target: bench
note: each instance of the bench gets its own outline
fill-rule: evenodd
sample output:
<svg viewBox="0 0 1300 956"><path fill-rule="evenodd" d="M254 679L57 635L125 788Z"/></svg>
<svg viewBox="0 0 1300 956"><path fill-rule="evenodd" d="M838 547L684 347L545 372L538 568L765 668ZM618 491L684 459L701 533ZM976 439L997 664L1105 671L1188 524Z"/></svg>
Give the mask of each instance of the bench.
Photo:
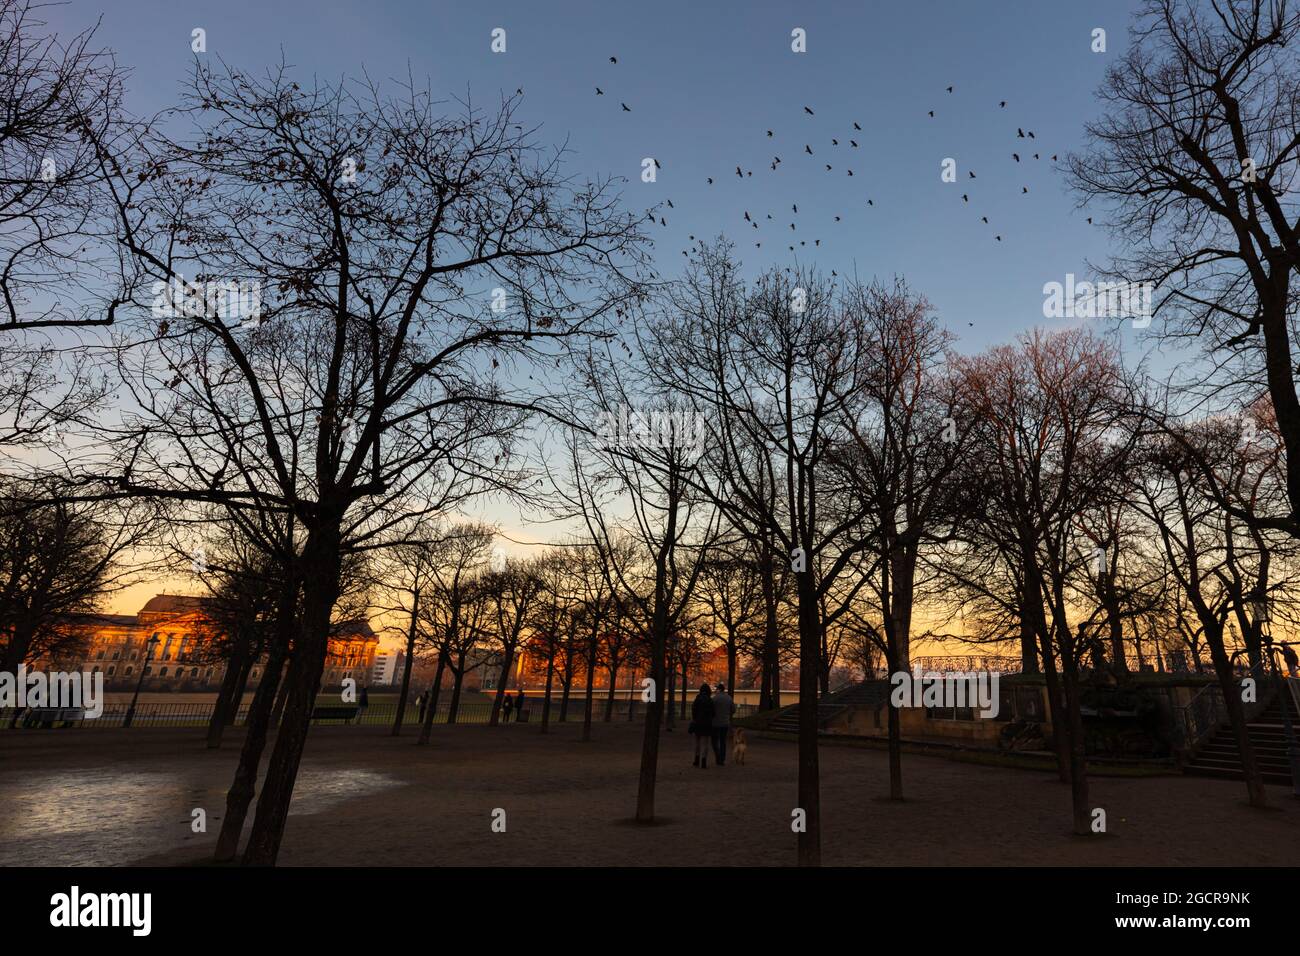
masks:
<svg viewBox="0 0 1300 956"><path fill-rule="evenodd" d="M74 723L85 720L85 712L84 708L71 707L67 708L46 708L29 708L24 715L22 724L24 728L52 728L57 725L68 727Z"/></svg>
<svg viewBox="0 0 1300 956"><path fill-rule="evenodd" d="M348 706L319 706L314 708L312 714L312 720L337 720L350 721L356 717L358 708L354 705Z"/></svg>

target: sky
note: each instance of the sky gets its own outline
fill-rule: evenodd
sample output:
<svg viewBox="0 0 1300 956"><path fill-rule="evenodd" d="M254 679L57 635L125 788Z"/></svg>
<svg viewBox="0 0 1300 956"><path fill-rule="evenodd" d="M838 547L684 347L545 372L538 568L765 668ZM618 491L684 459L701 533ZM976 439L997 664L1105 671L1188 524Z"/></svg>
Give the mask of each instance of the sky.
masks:
<svg viewBox="0 0 1300 956"><path fill-rule="evenodd" d="M45 14L61 33L101 21L98 36L130 71L127 106L140 115L174 104L193 60L192 30L206 31L207 56L253 72L284 59L301 82L358 75L399 79L410 73L447 97L470 97L488 107L521 87L518 122L539 125L538 141L567 145L572 174L623 177L623 198L631 210L659 204L667 225L651 228L659 271L668 276L681 267L690 238L730 237L749 273L795 261L865 278L901 276L928 298L965 352L977 352L1051 320L1043 318L1044 284L1086 275L1113 250L1105 229L1087 223L1051 159L1083 146L1084 124L1101 109L1094 94L1107 66L1125 51L1135 2L972 2L965 0L836 3L722 2L452 2L377 0L365 3L144 0L73 0ZM113 603L129 613L150 595L145 587ZM641 181L644 159L658 160L655 183ZM956 183L941 181L944 160L956 160ZM791 50L795 29L806 31L806 53ZM505 53L492 52L493 30L505 30ZM1097 28L1106 30L1106 52L1092 52Z"/></svg>

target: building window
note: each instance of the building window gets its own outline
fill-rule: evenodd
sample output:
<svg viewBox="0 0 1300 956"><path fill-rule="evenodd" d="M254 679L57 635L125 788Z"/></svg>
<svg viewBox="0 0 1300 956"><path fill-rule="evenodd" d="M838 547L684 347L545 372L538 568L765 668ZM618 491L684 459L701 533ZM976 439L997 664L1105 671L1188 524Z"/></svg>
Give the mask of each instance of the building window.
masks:
<svg viewBox="0 0 1300 956"><path fill-rule="evenodd" d="M124 676L129 676L133 673L133 668L131 665L127 665L124 672Z"/></svg>
<svg viewBox="0 0 1300 956"><path fill-rule="evenodd" d="M149 665L145 667L144 673L147 677L153 673L153 665Z"/></svg>
<svg viewBox="0 0 1300 956"><path fill-rule="evenodd" d="M198 676L199 669L197 667L192 667L190 675L192 679Z"/></svg>
<svg viewBox="0 0 1300 956"><path fill-rule="evenodd" d="M168 674L168 667L164 666L160 669L159 676L161 677L166 677Z"/></svg>
<svg viewBox="0 0 1300 956"><path fill-rule="evenodd" d="M116 669L114 665L110 665L105 673L109 676L114 675Z"/></svg>

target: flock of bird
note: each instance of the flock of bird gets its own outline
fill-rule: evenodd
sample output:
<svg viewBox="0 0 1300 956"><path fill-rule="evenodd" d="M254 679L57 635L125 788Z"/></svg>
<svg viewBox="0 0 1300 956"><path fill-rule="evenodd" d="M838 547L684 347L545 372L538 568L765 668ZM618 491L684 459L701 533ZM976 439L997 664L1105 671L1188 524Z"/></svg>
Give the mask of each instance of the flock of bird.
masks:
<svg viewBox="0 0 1300 956"><path fill-rule="evenodd" d="M853 150L860 149L863 127L858 121L851 121L852 129L831 137L829 148L820 145L814 148L814 141L804 141L799 155L818 158L824 174L835 174L837 167L842 168L845 178L855 178L855 170L847 164L853 162ZM1017 127L1015 141L1024 140L1026 145L1009 150L1010 158L1015 164L1026 164L1042 160L1044 153L1039 146L1034 130ZM762 224L770 222L775 226L777 221L771 212L755 213L746 208L743 212L743 222L752 229L759 231ZM772 150L771 159L762 161L772 175L779 172L784 163L781 156ZM743 182L754 178L754 169L737 163L733 174ZM648 218L666 229L668 221L664 211L656 208L648 211ZM787 223L791 233L799 235L798 203L791 203L791 213L794 221ZM822 247L822 238L799 238L798 246ZM973 187L969 186L959 195L964 206L971 204ZM977 180L979 174L973 169L966 169L966 183ZM875 206L874 199L869 196L859 198L865 208ZM826 162L827 156L818 150L830 152L830 157L845 156L844 161ZM817 116L813 106L804 105L803 114L810 117ZM766 128L765 140L777 140L777 132ZM993 226L987 213L981 213L980 222L987 226ZM1003 242L1002 233L994 231L992 235L994 242ZM715 176L705 176L706 186L715 186ZM843 212L833 215L833 221L837 223L843 220ZM624 102L620 102L621 111L632 112L631 108ZM937 118L937 110L927 110L929 119ZM1009 103L1004 100L998 102L998 109L1006 109ZM1029 195L1028 185L1022 185L1020 195ZM675 209L672 199L665 199L667 209ZM609 64L618 65L617 56L609 56ZM794 137L793 143L796 148L805 137ZM792 241L787 243L787 249L794 252L796 245ZM955 86L946 86L946 94L954 94ZM597 85L596 96L606 95L603 89ZM764 242L756 238L755 247L761 249ZM1051 162L1058 159L1057 154L1050 154ZM688 238L693 243L699 241L693 235ZM689 250L682 250L683 256L689 256ZM655 166L662 169L656 158Z"/></svg>

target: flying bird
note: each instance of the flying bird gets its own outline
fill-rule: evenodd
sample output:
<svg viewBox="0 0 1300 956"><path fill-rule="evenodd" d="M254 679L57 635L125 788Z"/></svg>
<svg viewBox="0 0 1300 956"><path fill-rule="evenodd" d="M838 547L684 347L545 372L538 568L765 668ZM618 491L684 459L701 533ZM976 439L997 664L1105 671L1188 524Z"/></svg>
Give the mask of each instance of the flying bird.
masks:
<svg viewBox="0 0 1300 956"><path fill-rule="evenodd" d="M809 155L813 155L813 152L808 144L806 144L805 147L805 152Z"/></svg>
<svg viewBox="0 0 1300 956"><path fill-rule="evenodd" d="M964 202L969 202L969 198L967 194L962 194L962 198Z"/></svg>
<svg viewBox="0 0 1300 956"><path fill-rule="evenodd" d="M1018 154L1019 153L1013 153L1013 158L1017 163L1020 162L1020 158Z"/></svg>
<svg viewBox="0 0 1300 956"><path fill-rule="evenodd" d="M773 131L769 129L768 131L767 129L767 137L771 138L772 136L773 138Z"/></svg>
<svg viewBox="0 0 1300 956"><path fill-rule="evenodd" d="M973 179L977 178L975 173L972 171L968 171L969 178Z"/></svg>
<svg viewBox="0 0 1300 956"><path fill-rule="evenodd" d="M596 95L600 96L604 94L603 90L600 89L602 88L596 87Z"/></svg>
<svg viewBox="0 0 1300 956"><path fill-rule="evenodd" d="M853 124L854 129L861 132L861 128L859 124L855 121Z"/></svg>
<svg viewBox="0 0 1300 956"><path fill-rule="evenodd" d="M815 115L813 110L810 107L806 106L802 109L809 115Z"/></svg>
<svg viewBox="0 0 1300 956"><path fill-rule="evenodd" d="M613 64L617 64L617 59L614 55L609 57L609 62Z"/></svg>
<svg viewBox="0 0 1300 956"><path fill-rule="evenodd" d="M736 174L738 178L743 178L743 174L740 166L736 166Z"/></svg>
<svg viewBox="0 0 1300 956"><path fill-rule="evenodd" d="M953 92L954 88L953 86L948 86L947 88L947 92L951 94Z"/></svg>
<svg viewBox="0 0 1300 956"><path fill-rule="evenodd" d="M981 219L983 223L988 224L988 220L986 216L982 216Z"/></svg>
<svg viewBox="0 0 1300 956"><path fill-rule="evenodd" d="M1025 138L1025 134L1023 130L1024 129L1018 128L1018 138Z"/></svg>
<svg viewBox="0 0 1300 956"><path fill-rule="evenodd" d="M1022 187L1022 194L1027 194L1028 190L1027 185L1026 187Z"/></svg>
<svg viewBox="0 0 1300 956"><path fill-rule="evenodd" d="M1000 105L999 103L1000 108L1005 108L1008 102L1004 101L1000 101Z"/></svg>
<svg viewBox="0 0 1300 956"><path fill-rule="evenodd" d="M622 110L624 111L631 112L630 108L625 104L627 103L621 103Z"/></svg>
<svg viewBox="0 0 1300 956"><path fill-rule="evenodd" d="M853 148L858 148L859 144L854 140L850 139L850 143Z"/></svg>
<svg viewBox="0 0 1300 956"><path fill-rule="evenodd" d="M839 144L837 139L833 138L832 141L833 146L838 146Z"/></svg>
<svg viewBox="0 0 1300 956"><path fill-rule="evenodd" d="M929 110L931 111L928 111L928 115L932 118L936 115L935 114L933 110Z"/></svg>

